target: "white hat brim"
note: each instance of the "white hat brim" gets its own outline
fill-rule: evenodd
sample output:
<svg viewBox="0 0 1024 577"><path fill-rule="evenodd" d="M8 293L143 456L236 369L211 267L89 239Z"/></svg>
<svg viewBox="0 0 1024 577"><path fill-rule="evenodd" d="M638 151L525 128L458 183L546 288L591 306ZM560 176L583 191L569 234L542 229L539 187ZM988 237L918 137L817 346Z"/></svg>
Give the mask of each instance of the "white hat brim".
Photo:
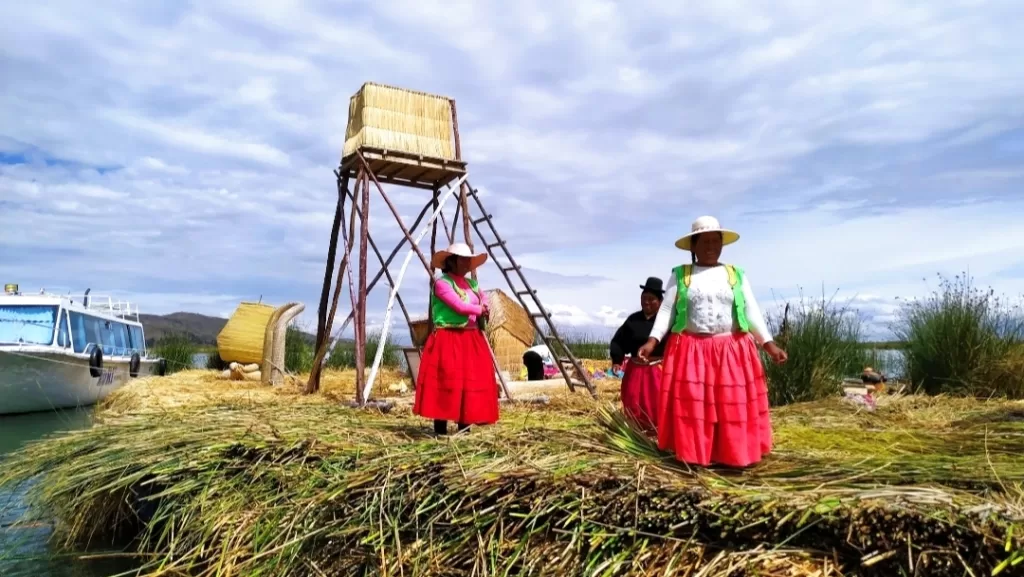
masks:
<svg viewBox="0 0 1024 577"><path fill-rule="evenodd" d="M675 242L675 246L682 250L691 251L691 240L694 235L710 232L721 232L723 239L723 246L733 244L739 240L740 235L734 231L719 228L707 229L697 232L692 232L680 238Z"/></svg>
<svg viewBox="0 0 1024 577"><path fill-rule="evenodd" d="M474 270L478 268L488 260L489 256L487 253L479 253L467 257L462 255L454 255L464 258L468 258L470 261L470 270ZM453 254L446 250L442 250L435 253L431 260L432 267L436 269L443 269L444 261Z"/></svg>

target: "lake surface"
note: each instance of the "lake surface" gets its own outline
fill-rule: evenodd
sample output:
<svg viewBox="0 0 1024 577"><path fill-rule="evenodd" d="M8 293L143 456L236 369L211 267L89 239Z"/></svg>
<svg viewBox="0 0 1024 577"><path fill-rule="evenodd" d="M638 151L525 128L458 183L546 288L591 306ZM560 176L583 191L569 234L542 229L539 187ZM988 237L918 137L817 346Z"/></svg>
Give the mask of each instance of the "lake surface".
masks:
<svg viewBox="0 0 1024 577"><path fill-rule="evenodd" d="M28 527L11 527L25 512L24 490L11 491L0 491L0 575L7 577L29 576L36 577L106 577L131 570L134 566L130 560L118 559L85 560L72 556L58 556L47 543L51 532L49 525L41 524ZM92 425L92 408L5 417L0 417L0 467L5 456L30 442L59 432L86 428Z"/></svg>

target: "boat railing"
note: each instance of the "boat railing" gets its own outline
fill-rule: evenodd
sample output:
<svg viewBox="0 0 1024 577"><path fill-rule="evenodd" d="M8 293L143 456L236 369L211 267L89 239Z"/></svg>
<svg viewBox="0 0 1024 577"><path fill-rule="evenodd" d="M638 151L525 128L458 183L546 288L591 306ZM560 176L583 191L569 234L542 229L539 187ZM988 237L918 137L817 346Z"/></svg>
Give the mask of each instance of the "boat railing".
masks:
<svg viewBox="0 0 1024 577"><path fill-rule="evenodd" d="M126 300L116 299L110 295L88 294L79 295L50 293L43 289L37 294L48 296L54 296L70 303L80 302L88 310L117 317L123 320L133 320L141 323L139 307Z"/></svg>

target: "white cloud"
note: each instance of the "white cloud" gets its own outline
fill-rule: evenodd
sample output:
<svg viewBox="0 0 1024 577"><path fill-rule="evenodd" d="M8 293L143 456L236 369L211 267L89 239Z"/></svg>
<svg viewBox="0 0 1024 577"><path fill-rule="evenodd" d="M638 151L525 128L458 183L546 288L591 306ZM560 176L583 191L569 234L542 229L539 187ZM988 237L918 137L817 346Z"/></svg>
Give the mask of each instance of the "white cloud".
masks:
<svg viewBox="0 0 1024 577"><path fill-rule="evenodd" d="M0 38L0 66L8 87L0 96L0 245L6 274L30 284L114 285L141 296L150 311L230 312L232 299L303 300L314 319L336 195L334 178L350 97L365 80L448 94L457 100L464 155L489 212L548 307L567 325L607 331L637 306L637 284L686 258L670 245L698 214L715 213L745 234L725 255L748 268L761 298L792 298L799 288L837 290L870 315L873 332L892 318L894 298L924 294L923 276L969 268L979 281L1009 292L1024 290L1020 192L1024 151L1024 70L1014 60L1024 43L1016 28L1024 9L1010 2L943 2L907 6L874 0L844 7L786 0L771 6L740 0L700 4L645 0L630 9L611 1L443 2L325 3L296 0L258 4L221 0L196 5L64 2L20 5L5 12L8 33ZM385 255L399 236L398 229L374 188L370 228ZM392 190L392 198L407 225L430 196L422 191ZM425 275L415 260L406 281L410 308L424 308ZM504 281L492 267L481 278L492 287ZM385 292L371 296L371 309L382 312Z"/></svg>

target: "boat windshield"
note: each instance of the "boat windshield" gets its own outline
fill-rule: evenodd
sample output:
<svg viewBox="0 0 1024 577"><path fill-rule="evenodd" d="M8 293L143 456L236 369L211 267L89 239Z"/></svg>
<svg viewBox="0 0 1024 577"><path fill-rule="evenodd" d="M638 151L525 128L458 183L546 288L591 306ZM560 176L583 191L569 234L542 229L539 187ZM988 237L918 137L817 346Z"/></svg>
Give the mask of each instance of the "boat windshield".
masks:
<svg viewBox="0 0 1024 577"><path fill-rule="evenodd" d="M56 323L58 307L49 305L17 305L5 304L0 306L0 344L50 345L53 341L54 330Z"/></svg>

